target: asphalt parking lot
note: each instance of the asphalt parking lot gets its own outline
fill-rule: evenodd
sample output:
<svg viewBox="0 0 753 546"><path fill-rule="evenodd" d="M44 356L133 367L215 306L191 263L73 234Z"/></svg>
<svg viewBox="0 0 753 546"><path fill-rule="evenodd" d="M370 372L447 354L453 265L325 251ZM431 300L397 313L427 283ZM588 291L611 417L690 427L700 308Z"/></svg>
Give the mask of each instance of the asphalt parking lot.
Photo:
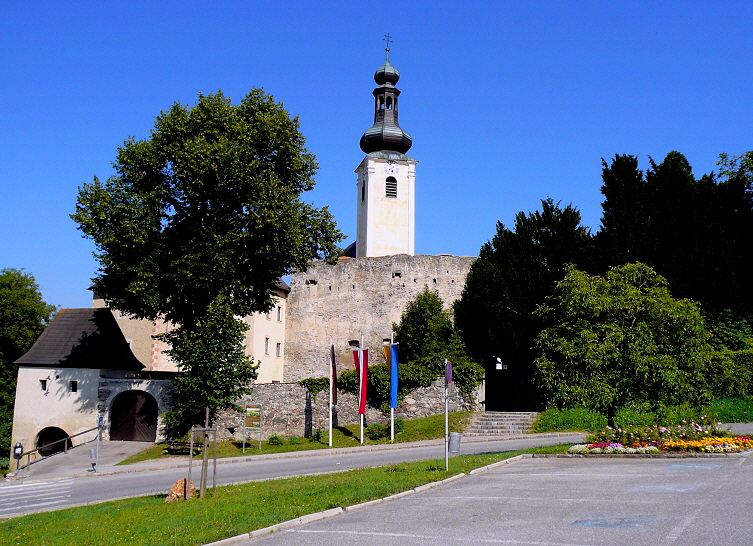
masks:
<svg viewBox="0 0 753 546"><path fill-rule="evenodd" d="M715 458L526 458L416 493L250 540L247 544L312 545L416 545L448 543L483 544L560 545L726 544L753 544L753 462L745 455Z"/></svg>

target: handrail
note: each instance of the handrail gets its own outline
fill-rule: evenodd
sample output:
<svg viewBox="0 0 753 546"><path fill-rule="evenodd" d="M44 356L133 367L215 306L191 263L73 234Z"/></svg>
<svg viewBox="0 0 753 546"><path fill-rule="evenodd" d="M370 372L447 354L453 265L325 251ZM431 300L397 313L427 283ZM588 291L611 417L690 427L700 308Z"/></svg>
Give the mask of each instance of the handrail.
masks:
<svg viewBox="0 0 753 546"><path fill-rule="evenodd" d="M41 446L29 451L23 452L17 460L17 469L19 469L20 461L25 455L27 458L27 463L26 467L30 469L31 461L31 454L39 452L43 449L51 446L61 442L65 442L64 447L64 452L67 453L68 449L68 441L73 438L87 433L98 429L100 427L94 427L81 432L80 432Z"/></svg>

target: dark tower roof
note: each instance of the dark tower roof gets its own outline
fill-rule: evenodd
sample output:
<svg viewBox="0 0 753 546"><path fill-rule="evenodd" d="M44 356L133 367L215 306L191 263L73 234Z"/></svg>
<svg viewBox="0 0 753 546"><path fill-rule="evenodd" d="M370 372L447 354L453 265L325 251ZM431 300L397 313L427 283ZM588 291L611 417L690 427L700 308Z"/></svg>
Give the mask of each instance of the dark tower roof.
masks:
<svg viewBox="0 0 753 546"><path fill-rule="evenodd" d="M398 99L400 92L395 86L400 77L398 70L389 63L389 41L386 50L386 63L378 68L374 75L374 79L378 86L374 89L373 93L375 100L374 125L365 131L360 141L360 148L367 154L383 151L404 154L412 147L412 137L398 125Z"/></svg>

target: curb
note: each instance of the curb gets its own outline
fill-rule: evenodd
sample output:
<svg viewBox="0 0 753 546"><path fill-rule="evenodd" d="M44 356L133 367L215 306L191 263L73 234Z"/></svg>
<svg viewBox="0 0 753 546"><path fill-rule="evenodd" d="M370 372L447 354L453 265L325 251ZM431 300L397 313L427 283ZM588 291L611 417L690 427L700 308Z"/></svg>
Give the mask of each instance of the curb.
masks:
<svg viewBox="0 0 753 546"><path fill-rule="evenodd" d="M444 444L444 438L392 444L381 444L335 448L328 448L248 456L243 456L227 458L218 458L217 465L244 463L260 460L269 460L290 459L315 456L322 456L345 453L356 451L368 452L429 446L439 446ZM120 474L155 471L170 469L188 468L187 458L179 461L173 461L165 460L165 464L157 464L148 467L134 468L128 468L133 465L123 465L123 470L111 470L93 473L89 472L73 475L51 478L39 478L32 476L19 475L6 477L5 481L29 480L41 480L78 478L85 477L95 478L99 476L110 476ZM537 438L554 438L586 433L568 432L550 432L546 433L515 434L496 436L463 436L463 441L467 443L478 443Z"/></svg>
<svg viewBox="0 0 753 546"><path fill-rule="evenodd" d="M251 539L292 528L301 525L351 512L359 511L384 502L402 498L443 485L453 482L469 475L491 469L510 462L531 457L524 455L520 455L506 460L496 462L486 466L471 470L469 474L461 473L442 480L421 485L414 488L382 498L376 499L345 507L339 507L302 516L270 526L210 543L204 546L222 546L242 543Z"/></svg>

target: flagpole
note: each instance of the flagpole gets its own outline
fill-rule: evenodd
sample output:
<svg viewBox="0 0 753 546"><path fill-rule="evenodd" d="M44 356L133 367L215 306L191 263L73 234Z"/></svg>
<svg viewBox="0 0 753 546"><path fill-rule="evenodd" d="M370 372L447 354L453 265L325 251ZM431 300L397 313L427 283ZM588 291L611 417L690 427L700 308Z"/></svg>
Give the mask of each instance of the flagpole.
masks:
<svg viewBox="0 0 753 546"><path fill-rule="evenodd" d="M390 442L394 444L394 409L390 403L390 418L391 422L390 435ZM392 350L392 345L394 342L394 333L392 333L390 340L390 355ZM390 361L390 372L392 372L393 367ZM392 388L392 384L391 386L390 388ZM396 380L396 378L393 379Z"/></svg>
<svg viewBox="0 0 753 546"><path fill-rule="evenodd" d="M363 333L361 336L360 350L361 349L360 362L359 393L359 409L360 411L361 397L363 396L362 392L364 387L363 382L364 373L363 350ZM360 415L360 444L363 445L364 441L364 415L362 412Z"/></svg>
<svg viewBox="0 0 753 546"><path fill-rule="evenodd" d="M447 359L445 359L445 471L449 471L449 447L448 443L449 439L448 406L448 388L447 365Z"/></svg>
<svg viewBox="0 0 753 546"><path fill-rule="evenodd" d="M333 392L334 388L333 371L334 362L332 362L332 345L333 347L332 337L330 337L330 373L329 406L329 429L328 444L331 448L333 444Z"/></svg>

